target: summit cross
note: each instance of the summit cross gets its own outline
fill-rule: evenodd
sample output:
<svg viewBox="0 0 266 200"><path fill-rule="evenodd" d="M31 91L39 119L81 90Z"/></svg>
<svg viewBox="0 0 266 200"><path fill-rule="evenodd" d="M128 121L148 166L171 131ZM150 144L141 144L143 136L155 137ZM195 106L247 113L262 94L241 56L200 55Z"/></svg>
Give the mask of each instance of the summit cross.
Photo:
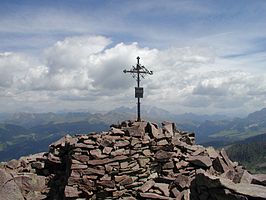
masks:
<svg viewBox="0 0 266 200"><path fill-rule="evenodd" d="M129 70L126 70L126 69L122 72L126 73L130 73L135 80L136 78L137 83L137 87L135 87L135 98L137 98L137 121L141 121L140 112L140 98L143 98L143 87L140 87L140 79L142 78L144 79L146 74L151 75L153 74L153 71L150 71L144 67L144 66L140 64L139 59L140 61L140 57L137 57L137 62L136 66L131 66L133 67Z"/></svg>

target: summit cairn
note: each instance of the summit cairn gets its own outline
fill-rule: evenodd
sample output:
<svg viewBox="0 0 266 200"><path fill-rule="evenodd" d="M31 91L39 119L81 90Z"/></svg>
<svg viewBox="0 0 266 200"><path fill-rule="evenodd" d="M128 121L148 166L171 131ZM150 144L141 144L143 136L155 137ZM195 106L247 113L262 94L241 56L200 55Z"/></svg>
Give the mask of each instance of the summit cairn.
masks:
<svg viewBox="0 0 266 200"><path fill-rule="evenodd" d="M45 199L59 200L64 199L107 199L134 200L138 199L185 200L241 199L245 200L252 199L266 199L266 175L252 175L237 163L230 160L223 149L218 152L211 147L207 148L195 144L195 134L181 131L176 129L175 124L167 122L162 123L162 127L150 122L137 122L125 121L118 125L113 125L109 131L99 133L81 134L74 136L67 136L50 145L49 152L32 155L3 163L0 169L0 200L9 199L24 199L28 200Z"/></svg>

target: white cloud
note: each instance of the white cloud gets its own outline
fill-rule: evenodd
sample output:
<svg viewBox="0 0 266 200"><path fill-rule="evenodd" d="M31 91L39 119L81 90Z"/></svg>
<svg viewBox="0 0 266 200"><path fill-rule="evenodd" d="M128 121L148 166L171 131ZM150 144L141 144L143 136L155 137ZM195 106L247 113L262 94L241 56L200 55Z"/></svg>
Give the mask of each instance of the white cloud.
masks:
<svg viewBox="0 0 266 200"><path fill-rule="evenodd" d="M255 110L258 105L265 105L264 99L266 94L266 79L262 74L258 74L236 70L217 70L221 64L233 64L217 58L211 48L201 47L170 48L163 50L140 47L137 43L126 44L120 43L113 45L110 39L102 36L67 37L44 50L43 56L37 59L18 53L0 53L0 73L1 77L0 84L1 102L8 101L13 105L17 103L14 109L20 107L32 107L37 109L54 110L63 109L67 106L76 109L82 108L107 109L122 105L131 106L135 104L134 93L135 80L128 74L123 73L123 69L129 69L135 64L137 55L141 57L140 62L154 72L154 76L149 76L140 83L145 87L143 104L151 104L170 109L176 112L186 111L203 112L207 110L211 112L232 112L243 109Z"/></svg>

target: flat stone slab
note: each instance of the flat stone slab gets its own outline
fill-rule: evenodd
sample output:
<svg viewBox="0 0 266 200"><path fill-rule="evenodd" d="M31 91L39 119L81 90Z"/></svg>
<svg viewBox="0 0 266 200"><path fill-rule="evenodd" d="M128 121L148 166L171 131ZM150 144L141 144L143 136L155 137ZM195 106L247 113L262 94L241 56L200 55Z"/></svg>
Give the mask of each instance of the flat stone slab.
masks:
<svg viewBox="0 0 266 200"><path fill-rule="evenodd" d="M164 200L168 200L171 198L164 196L154 193L140 193L140 195L142 198L151 199L157 199Z"/></svg>
<svg viewBox="0 0 266 200"><path fill-rule="evenodd" d="M195 165L200 166L198 167L203 167L207 168L211 166L212 165L212 161L211 161L210 157L206 156L192 156L188 158L188 162L190 162L194 164Z"/></svg>

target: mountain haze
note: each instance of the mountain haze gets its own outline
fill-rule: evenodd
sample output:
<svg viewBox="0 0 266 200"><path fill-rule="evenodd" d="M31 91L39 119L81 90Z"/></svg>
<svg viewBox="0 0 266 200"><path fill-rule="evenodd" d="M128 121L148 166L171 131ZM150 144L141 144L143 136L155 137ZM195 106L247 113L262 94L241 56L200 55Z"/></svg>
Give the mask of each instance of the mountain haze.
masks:
<svg viewBox="0 0 266 200"><path fill-rule="evenodd" d="M102 113L79 112L61 113L26 113L2 114L0 120L2 124L0 128L0 152L2 160L6 159L17 158L22 155L46 150L46 146L63 135L68 134L88 133L94 131L102 131L107 129L110 124L116 124L127 119L135 120L135 108L120 107L111 111ZM222 115L198 115L190 113L182 114L178 115L162 109L150 106L143 106L142 111L142 118L155 122L166 121L174 121L179 129L194 132L196 133L197 143L203 144L207 146L211 145L216 147L227 145L248 138L265 133L266 127L266 108L250 114L244 118L238 118L232 119ZM15 153L14 149L21 149Z"/></svg>

